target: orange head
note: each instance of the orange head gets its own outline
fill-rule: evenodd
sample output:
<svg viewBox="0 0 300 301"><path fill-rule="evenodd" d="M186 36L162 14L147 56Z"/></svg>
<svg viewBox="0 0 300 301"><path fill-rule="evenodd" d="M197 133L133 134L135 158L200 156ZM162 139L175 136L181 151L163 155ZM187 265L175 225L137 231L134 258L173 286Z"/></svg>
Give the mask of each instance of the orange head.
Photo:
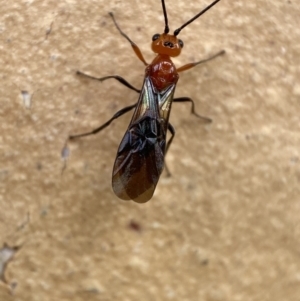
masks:
<svg viewBox="0 0 300 301"><path fill-rule="evenodd" d="M164 34L155 34L152 38L152 43L151 45L152 49L155 53L167 55L171 57L175 57L181 54L181 48L182 50L184 44L182 40L178 39L175 35L171 35L167 33L162 33Z"/></svg>
<svg viewBox="0 0 300 301"><path fill-rule="evenodd" d="M175 57L180 54L184 44L183 44L182 40L178 39L177 36L180 32L180 31L199 17L221 0L215 0L209 5L188 21L182 25L182 26L175 30L173 35L169 35L169 30L167 13L165 4L165 0L161 0L163 11L165 23L165 29L163 34L155 34L152 39L152 50L156 53L164 55L167 55L171 57Z"/></svg>

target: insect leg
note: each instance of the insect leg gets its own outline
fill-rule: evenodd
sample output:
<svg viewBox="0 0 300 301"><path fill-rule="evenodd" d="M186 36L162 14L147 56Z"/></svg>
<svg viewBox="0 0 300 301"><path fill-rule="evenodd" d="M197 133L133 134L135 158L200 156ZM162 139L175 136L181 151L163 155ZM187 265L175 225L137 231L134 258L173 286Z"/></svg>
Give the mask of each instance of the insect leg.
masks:
<svg viewBox="0 0 300 301"><path fill-rule="evenodd" d="M169 123L168 126L168 130L170 131L171 135L171 137L167 143L166 148L165 155L165 157L170 146L175 135L175 130L173 126ZM165 164L165 169L168 177L172 176L171 175L171 174L168 167L166 163Z"/></svg>
<svg viewBox="0 0 300 301"><path fill-rule="evenodd" d="M212 119L202 116L195 112L195 106L194 102L191 98L187 97L179 97L181 98L177 98L173 99L173 102L191 102L192 107L191 108L191 113L197 117L203 120L203 122L207 123L211 123L212 121Z"/></svg>
<svg viewBox="0 0 300 301"><path fill-rule="evenodd" d="M214 55L206 59L204 59L194 63L190 63L180 67L177 70L177 72L180 72L185 71L194 67L198 65L209 61L221 55L225 54L225 50L223 50Z"/></svg>
<svg viewBox="0 0 300 301"><path fill-rule="evenodd" d="M173 126L169 123L168 124L168 130L170 131L171 135L171 136L168 142L167 142L165 154L166 155L169 148L174 138L175 134L175 130Z"/></svg>
<svg viewBox="0 0 300 301"><path fill-rule="evenodd" d="M75 135L71 135L69 136L69 140L70 140L81 137L95 134L99 132L108 126L109 126L112 121L118 118L131 110L136 107L137 103L132 105L131 105L124 108L115 113L109 120L99 127L89 132L84 133Z"/></svg>
<svg viewBox="0 0 300 301"><path fill-rule="evenodd" d="M80 71L77 71L76 74L80 76L81 76L102 82L108 79L112 79L111 78L115 79L125 86L132 90L136 91L136 92L140 93L141 90L138 89L133 86L129 83L123 78L121 76L115 75L102 77L100 78L94 77L90 75L84 73Z"/></svg>
<svg viewBox="0 0 300 301"><path fill-rule="evenodd" d="M109 14L113 20L114 23L116 27L122 36L126 38L128 40L132 47L135 53L139 59L143 62L146 67L148 64L145 60L138 46L122 31L118 25L116 21L112 12L109 13Z"/></svg>

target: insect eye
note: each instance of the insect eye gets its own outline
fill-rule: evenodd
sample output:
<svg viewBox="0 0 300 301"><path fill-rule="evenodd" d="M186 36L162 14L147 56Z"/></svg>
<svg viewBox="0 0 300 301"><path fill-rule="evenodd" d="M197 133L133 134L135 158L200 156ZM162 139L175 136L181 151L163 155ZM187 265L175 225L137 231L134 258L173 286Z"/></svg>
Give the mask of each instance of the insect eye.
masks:
<svg viewBox="0 0 300 301"><path fill-rule="evenodd" d="M178 41L180 48L183 48L184 44L182 40L180 39L178 39Z"/></svg>
<svg viewBox="0 0 300 301"><path fill-rule="evenodd" d="M156 41L155 40L159 39L160 35L161 34L154 34L152 38L152 41Z"/></svg>

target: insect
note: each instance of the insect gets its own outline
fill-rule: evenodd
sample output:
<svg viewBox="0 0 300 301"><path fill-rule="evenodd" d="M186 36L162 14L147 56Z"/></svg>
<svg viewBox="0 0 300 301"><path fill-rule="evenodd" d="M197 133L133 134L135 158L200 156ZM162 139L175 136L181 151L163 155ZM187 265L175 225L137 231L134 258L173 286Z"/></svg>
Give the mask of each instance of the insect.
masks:
<svg viewBox="0 0 300 301"><path fill-rule="evenodd" d="M173 126L169 123L169 119L172 102L191 102L191 113L202 119L206 122L211 122L210 118L202 117L196 113L194 107L194 101L188 97L173 98L177 82L179 77L178 73L182 72L208 61L220 55L224 54L225 51L221 51L209 58L194 63L190 63L178 68L177 69L170 58L180 55L184 43L177 37L181 30L203 14L221 0L216 0L201 11L191 19L175 30L173 35L169 34L168 18L164 0L161 0L165 24L165 28L163 34L155 34L152 38L152 42L151 47L156 56L151 64L147 64L138 46L121 30L112 13L110 15L118 31L131 45L138 58L146 65L144 82L141 90L135 88L123 78L116 75L97 78L77 71L78 75L90 78L101 82L112 78L140 94L137 103L126 107L117 112L105 123L92 131L86 133L75 135L71 135L68 139L72 139L97 133L101 131L105 128L114 120L133 109L135 109L133 116L118 149L112 175L112 186L115 193L120 199L127 200L132 200L139 203L147 202L152 197L161 174L164 168L164 158L173 140L175 133ZM167 143L165 142L168 129L171 135Z"/></svg>

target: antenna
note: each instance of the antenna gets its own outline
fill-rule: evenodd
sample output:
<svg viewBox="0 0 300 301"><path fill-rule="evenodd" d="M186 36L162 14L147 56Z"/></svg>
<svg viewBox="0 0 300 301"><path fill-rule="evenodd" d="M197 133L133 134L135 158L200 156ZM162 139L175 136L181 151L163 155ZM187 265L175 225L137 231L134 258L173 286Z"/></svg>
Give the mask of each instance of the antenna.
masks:
<svg viewBox="0 0 300 301"><path fill-rule="evenodd" d="M174 31L174 36L177 36L183 28L190 24L191 23L196 19L199 17L212 7L220 1L221 0L216 0L213 2L191 19L185 23L179 28ZM163 5L164 7L164 2ZM165 18L166 20L166 15Z"/></svg>
<svg viewBox="0 0 300 301"><path fill-rule="evenodd" d="M163 11L165 22L165 27L164 32L165 34L169 33L169 29L168 22L167 14L165 5L165 1L163 0L162 1L162 5Z"/></svg>

